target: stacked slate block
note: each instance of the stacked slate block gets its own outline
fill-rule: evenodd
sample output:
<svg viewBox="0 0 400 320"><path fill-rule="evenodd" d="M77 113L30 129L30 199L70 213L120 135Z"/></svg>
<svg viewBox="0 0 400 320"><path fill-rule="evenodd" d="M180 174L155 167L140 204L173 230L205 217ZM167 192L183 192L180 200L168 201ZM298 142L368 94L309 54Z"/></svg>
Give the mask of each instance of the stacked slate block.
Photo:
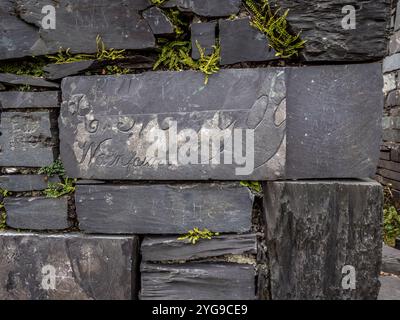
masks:
<svg viewBox="0 0 400 320"><path fill-rule="evenodd" d="M379 156L383 102L381 61L386 53L385 33L389 14L389 0L371 0L357 6L357 30L346 30L337 26L343 18L342 3L328 1L274 1L283 9L290 9L288 20L294 33L303 30L302 38L308 42L295 65L279 60L264 34L251 27L248 14L240 0L169 0L160 9L146 0L81 2L74 6L70 0L61 0L57 10L57 30L44 30L37 18L45 1L0 1L0 18L9 47L0 47L0 60L56 53L60 47L69 48L72 53L92 53L96 51L96 37L99 33L107 47L132 50L128 58L131 68L139 70L134 74L85 76L104 67L103 62L94 60L46 65L47 79L0 74L1 133L0 140L0 187L13 193L4 199L7 229L0 233L0 299L375 299L378 293L381 249L382 189L378 183L368 179L375 173ZM170 157L164 162L146 157L152 144L148 138L153 129L180 134L177 147L162 141L157 144L168 156L185 145L188 129L201 134L218 129L234 134L234 130L254 130L254 170L246 171L243 163L182 164ZM169 37L175 30L162 8L176 8L191 17L192 55L195 60L200 56L196 42L209 54L219 38L222 70L204 83L204 75L194 71L171 72L165 71L151 72L157 36ZM52 178L35 174L39 168L50 164L60 156L69 178L77 179L75 194L52 200L39 196ZM194 244L178 238L195 228L205 228L220 234ZM342 287L343 267L351 265L356 270L357 284L355 290ZM262 181L263 191L254 193L240 181ZM33 92L11 92L14 86L29 84ZM222 142L215 155L233 155ZM89 13L93 23L87 24L84 18ZM170 120L178 122L175 130Z"/></svg>

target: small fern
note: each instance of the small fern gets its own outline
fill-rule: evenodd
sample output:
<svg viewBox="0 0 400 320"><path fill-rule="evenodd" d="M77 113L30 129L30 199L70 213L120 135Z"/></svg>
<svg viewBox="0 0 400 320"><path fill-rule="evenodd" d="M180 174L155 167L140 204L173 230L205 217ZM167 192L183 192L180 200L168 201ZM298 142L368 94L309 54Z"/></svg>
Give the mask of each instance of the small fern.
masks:
<svg viewBox="0 0 400 320"><path fill-rule="evenodd" d="M201 230L198 228L194 228L193 230L189 230L187 234L178 238L179 241L188 240L191 244L195 244L199 241L204 239L211 240L213 236L217 236L220 234L211 231L205 228L206 229Z"/></svg>
<svg viewBox="0 0 400 320"><path fill-rule="evenodd" d="M245 187L249 188L253 193L257 194L261 194L262 192L262 187L260 182L250 181L241 181L240 184Z"/></svg>
<svg viewBox="0 0 400 320"><path fill-rule="evenodd" d="M198 49L200 54L200 58L198 60L196 64L196 68L204 74L205 74L205 85L207 85L208 84L209 76L218 72L220 69L219 65L220 61L220 56L221 50L219 45L215 46L213 46L214 50L214 52L210 55L205 55L204 49L202 48L201 47L197 40L196 45Z"/></svg>
<svg viewBox="0 0 400 320"><path fill-rule="evenodd" d="M51 198L58 198L69 194L74 192L75 191L75 187L74 183L77 181L69 178L65 178L64 182L53 183L49 183L48 186L44 191L45 196Z"/></svg>
<svg viewBox="0 0 400 320"><path fill-rule="evenodd" d="M60 161L62 160L57 159L54 163L48 166L43 167L37 172L40 174L44 174L50 177L53 176L58 175L64 177L65 175L65 170L62 162Z"/></svg>

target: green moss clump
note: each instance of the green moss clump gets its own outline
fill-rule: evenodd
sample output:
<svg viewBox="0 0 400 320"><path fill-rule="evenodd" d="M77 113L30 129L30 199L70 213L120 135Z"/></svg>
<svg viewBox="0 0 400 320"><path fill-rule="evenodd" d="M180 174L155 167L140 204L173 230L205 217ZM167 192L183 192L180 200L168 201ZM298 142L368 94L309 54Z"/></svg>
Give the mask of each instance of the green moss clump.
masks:
<svg viewBox="0 0 400 320"><path fill-rule="evenodd" d="M198 228L194 228L193 230L189 230L187 234L183 236L178 238L178 240L188 240L191 244L195 244L199 241L203 239L211 240L213 236L217 236L220 234L211 231L205 228L206 229L201 230Z"/></svg>
<svg viewBox="0 0 400 320"><path fill-rule="evenodd" d="M43 58L31 58L30 61L23 61L7 62L0 64L0 73L7 73L19 75L25 75L29 76L42 77L44 74L43 68L48 62Z"/></svg>
<svg viewBox="0 0 400 320"><path fill-rule="evenodd" d="M3 200L0 203L0 231L1 231L5 230L7 226L6 225L7 214L5 208ZM10 195L10 192L7 190L0 188L0 195L3 199L4 198Z"/></svg>
<svg viewBox="0 0 400 320"><path fill-rule="evenodd" d="M65 170L63 164L60 159L57 159L54 163L48 166L43 167L37 172L40 174L45 174L50 177L53 176L58 175L62 177L66 176L65 175Z"/></svg>
<svg viewBox="0 0 400 320"><path fill-rule="evenodd" d="M152 3L157 6L163 5L167 0L151 0Z"/></svg>
<svg viewBox="0 0 400 320"><path fill-rule="evenodd" d="M58 198L72 193L75 192L75 185L76 180L71 180L73 179L66 178L63 182L53 183L49 183L48 186L44 191L45 196L51 198Z"/></svg>
<svg viewBox="0 0 400 320"><path fill-rule="evenodd" d="M245 187L249 188L253 193L257 194L261 194L262 192L262 187L260 182L254 181L241 181L240 184Z"/></svg>

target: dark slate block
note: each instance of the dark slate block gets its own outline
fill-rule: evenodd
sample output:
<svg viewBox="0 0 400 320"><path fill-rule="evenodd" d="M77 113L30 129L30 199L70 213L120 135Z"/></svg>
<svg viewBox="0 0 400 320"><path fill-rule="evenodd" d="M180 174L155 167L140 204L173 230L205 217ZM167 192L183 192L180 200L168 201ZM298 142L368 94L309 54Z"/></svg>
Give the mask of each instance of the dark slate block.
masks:
<svg viewBox="0 0 400 320"><path fill-rule="evenodd" d="M7 213L7 226L16 229L39 230L61 230L69 228L71 226L68 220L68 198L64 197L55 199L51 198L33 197L21 197L17 198L7 197L4 201L5 208Z"/></svg>
<svg viewBox="0 0 400 320"><path fill-rule="evenodd" d="M209 180L275 179L283 176L285 161L285 78L283 68L268 69L224 69L210 78L208 85L204 85L204 75L195 71L175 72L149 72L138 75L78 77L67 78L62 81L63 95L62 111L59 121L61 145L61 156L69 176L87 179L114 180ZM152 137L155 131L160 135L166 132L171 123L170 147L161 139ZM185 151L188 147L194 149L195 160L184 161ZM151 152L156 148L169 151L168 159L163 159L159 154ZM173 141L177 136L179 156L176 160ZM214 150L211 155L205 151L213 138ZM195 137L190 144L186 136L188 129ZM237 157L241 149L246 156L242 163ZM202 139L200 151L194 145ZM176 135L172 130L176 121ZM254 132L254 143L249 139ZM254 164L252 162L254 145ZM235 140L230 145L229 140Z"/></svg>
<svg viewBox="0 0 400 320"><path fill-rule="evenodd" d="M57 176L49 177L45 175L23 175L17 174L15 175L8 175L0 176L0 189L7 190L11 192L22 192L35 191L39 191L43 190L47 188L49 182L56 183L61 181Z"/></svg>
<svg viewBox="0 0 400 320"><path fill-rule="evenodd" d="M140 300L255 300L255 271L254 267L250 265L232 264L219 264L191 263L175 265L151 264L143 263L141 266L141 287Z"/></svg>
<svg viewBox="0 0 400 320"><path fill-rule="evenodd" d="M331 66L321 66L287 69L287 159L286 178L361 178L374 176L378 161L381 141L383 102L383 95L382 91L383 83L381 69L379 64L365 64L361 65Z"/></svg>
<svg viewBox="0 0 400 320"><path fill-rule="evenodd" d="M7 109L12 109L35 108L59 108L59 91L31 92L8 91L6 92L0 92L0 108Z"/></svg>
<svg viewBox="0 0 400 320"><path fill-rule="evenodd" d="M147 237L142 241L141 249L142 261L154 261L158 262L163 261L172 261L193 260L203 258L209 258L227 255L256 254L257 250L256 234L243 234L241 235L225 235L213 237L211 240L201 240L194 245L186 241L178 240L178 236L170 237L163 237L157 236Z"/></svg>
<svg viewBox="0 0 400 320"><path fill-rule="evenodd" d="M385 58L383 61L383 71L384 73L388 73L400 69L400 53L396 53L396 54L389 56L385 57Z"/></svg>
<svg viewBox="0 0 400 320"><path fill-rule="evenodd" d="M147 22L152 30L153 34L158 35L164 35L173 34L174 32L174 27L170 20L167 18L160 8L154 6L146 10L142 13L143 17Z"/></svg>
<svg viewBox="0 0 400 320"><path fill-rule="evenodd" d="M221 64L224 65L242 62L257 62L277 59L276 53L269 45L267 37L256 29L251 26L248 18L242 18L244 19L230 20L220 20L219 24L221 53Z"/></svg>
<svg viewBox="0 0 400 320"><path fill-rule="evenodd" d="M237 184L211 184L173 185L78 185L76 191L76 210L81 230L88 233L109 233L122 234L126 233L143 234L182 234L196 227L201 229L206 228L215 232L237 232L241 233L249 231L251 227L251 222L253 198L248 189Z"/></svg>
<svg viewBox="0 0 400 320"><path fill-rule="evenodd" d="M182 11L189 11L201 16L212 17L216 17L229 16L238 13L241 5L241 0L217 0L219 1L211 0L169 0L163 7L178 7Z"/></svg>
<svg viewBox="0 0 400 320"><path fill-rule="evenodd" d="M206 23L195 23L191 25L191 31L192 53L192 59L200 59L200 53L198 49L197 44L201 47L206 55L211 55L214 51L214 47L216 44L216 22L210 22Z"/></svg>
<svg viewBox="0 0 400 320"><path fill-rule="evenodd" d="M135 266L137 262L138 239L134 237L83 236L78 234L58 235L47 234L13 233L0 233L0 300L101 300L128 300L135 295L133 283L135 283ZM55 284L51 279L51 275L55 275Z"/></svg>
<svg viewBox="0 0 400 320"><path fill-rule="evenodd" d="M28 113L18 112L2 112L0 115L0 166L20 167L42 167L52 164L54 161L53 149L51 141L52 138L49 112L32 112Z"/></svg>
<svg viewBox="0 0 400 320"><path fill-rule="evenodd" d="M373 180L322 181L314 180L312 181L269 182L264 185L266 230L266 239L271 275L271 289L272 299L376 299L379 291L379 280L382 246L381 230L383 197L381 185ZM348 264L356 269L356 290L342 289L342 268Z"/></svg>
<svg viewBox="0 0 400 320"><path fill-rule="evenodd" d="M0 83L4 83L10 85L28 85L38 87L55 88L59 88L59 84L51 82L46 80L42 78L30 76L20 75L11 74L7 73L0 73Z"/></svg>
<svg viewBox="0 0 400 320"><path fill-rule="evenodd" d="M382 267L381 269L383 272L398 275L400 275L400 250L384 245L383 247L382 260Z"/></svg>
<svg viewBox="0 0 400 320"><path fill-rule="evenodd" d="M368 0L360 2L354 1L328 0L270 0L271 4L276 3L284 11L290 9L287 19L295 34L301 31L301 38L307 41L305 48L302 52L304 59L308 61L367 61L381 59L386 55L387 49L387 43L386 28L389 23L390 17L390 0ZM354 6L356 10L356 29L346 30L341 25L342 19L347 15L342 13L342 9L346 4Z"/></svg>
<svg viewBox="0 0 400 320"><path fill-rule="evenodd" d="M51 79L60 79L66 77L66 76L75 75L83 71L88 69L94 64L94 60L89 60L85 61L81 61L69 63L57 64L50 64L44 67L43 69L46 73L46 78Z"/></svg>
<svg viewBox="0 0 400 320"><path fill-rule="evenodd" d="M400 278L395 276L381 276L380 278L381 288L379 293L378 300L400 300Z"/></svg>

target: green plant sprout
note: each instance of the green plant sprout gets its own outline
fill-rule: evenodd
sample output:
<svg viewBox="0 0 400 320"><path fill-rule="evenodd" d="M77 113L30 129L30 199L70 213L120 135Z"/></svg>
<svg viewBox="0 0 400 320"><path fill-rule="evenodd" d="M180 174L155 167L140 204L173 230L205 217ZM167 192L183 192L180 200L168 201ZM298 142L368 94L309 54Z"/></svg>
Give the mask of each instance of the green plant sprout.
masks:
<svg viewBox="0 0 400 320"><path fill-rule="evenodd" d="M75 188L74 183L77 181L69 178L67 178L63 181L65 182L49 183L48 186L44 191L45 196L51 198L58 198L71 193L75 192Z"/></svg>
<svg viewBox="0 0 400 320"><path fill-rule="evenodd" d="M288 9L282 14L280 14L280 8L274 12L272 11L268 0L260 0L260 2L253 0L245 0L246 7L252 16L251 21L251 25L266 35L269 40L269 44L276 52L276 56L283 58L289 58L293 56L298 56L299 52L305 45L306 41L300 39L301 31L296 35L292 35L289 31L289 26L287 21L287 17L289 13Z"/></svg>
<svg viewBox="0 0 400 320"><path fill-rule="evenodd" d="M167 0L151 0L152 3L157 6L163 5Z"/></svg>
<svg viewBox="0 0 400 320"><path fill-rule="evenodd" d="M241 185L248 188L254 193L258 194L262 193L262 187L260 182L250 181L241 181L240 184Z"/></svg>
<svg viewBox="0 0 400 320"><path fill-rule="evenodd" d="M187 234L178 238L179 241L188 240L191 244L195 244L199 241L203 239L211 240L213 236L217 236L220 234L211 231L205 228L206 229L201 230L197 228L192 229L194 230L189 230Z"/></svg>
<svg viewBox="0 0 400 320"><path fill-rule="evenodd" d="M65 175L65 170L63 164L60 159L57 159L54 163L48 166L43 167L37 172L40 174L45 174L50 177L53 176L58 175L64 177Z"/></svg>
<svg viewBox="0 0 400 320"><path fill-rule="evenodd" d="M204 74L205 74L205 85L207 85L209 80L209 76L218 72L220 69L219 65L220 61L220 56L221 50L219 45L215 46L213 46L214 50L214 52L210 55L205 55L203 48L201 48L200 44L196 40L196 45L199 51L200 55L200 57L196 63L196 68Z"/></svg>
<svg viewBox="0 0 400 320"><path fill-rule="evenodd" d="M47 63L44 59L40 58L36 58L32 57L33 61L19 61L15 62L3 63L0 66L0 73L7 73L19 75L33 76L38 77L42 77L44 74L43 68Z"/></svg>

